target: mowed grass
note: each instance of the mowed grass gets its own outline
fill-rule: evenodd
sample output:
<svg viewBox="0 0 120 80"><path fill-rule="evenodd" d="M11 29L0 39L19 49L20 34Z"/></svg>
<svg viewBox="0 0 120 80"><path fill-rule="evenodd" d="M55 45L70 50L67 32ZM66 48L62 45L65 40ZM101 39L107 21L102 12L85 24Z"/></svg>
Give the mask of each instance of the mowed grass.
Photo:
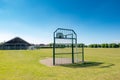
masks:
<svg viewBox="0 0 120 80"><path fill-rule="evenodd" d="M116 49L109 49L95 48L97 49L91 48L86 48L85 51L85 61L86 61L83 65L82 63L69 65L65 65L50 67L44 65L40 63L40 60L43 59L52 57L52 49L48 49L32 50L10 50L0 50L0 80L120 80L120 48Z"/></svg>

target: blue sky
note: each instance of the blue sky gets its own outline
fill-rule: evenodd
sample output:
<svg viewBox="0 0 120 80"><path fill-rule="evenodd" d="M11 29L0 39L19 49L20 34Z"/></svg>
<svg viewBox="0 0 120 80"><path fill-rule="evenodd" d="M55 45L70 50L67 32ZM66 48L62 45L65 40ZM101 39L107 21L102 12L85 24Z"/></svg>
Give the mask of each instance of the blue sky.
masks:
<svg viewBox="0 0 120 80"><path fill-rule="evenodd" d="M0 42L5 41L6 41L17 36L18 36L26 40L31 43L49 43L53 42L53 33L58 27L63 28L68 28L72 29L77 33L78 37L78 43L83 43L87 44L96 43L107 43L120 42L120 1L118 0L0 0Z"/></svg>

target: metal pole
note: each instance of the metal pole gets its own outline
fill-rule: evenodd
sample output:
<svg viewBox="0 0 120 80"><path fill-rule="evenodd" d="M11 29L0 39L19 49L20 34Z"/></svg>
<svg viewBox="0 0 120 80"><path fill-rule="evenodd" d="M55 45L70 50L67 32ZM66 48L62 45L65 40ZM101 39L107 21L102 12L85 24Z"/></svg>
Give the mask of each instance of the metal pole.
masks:
<svg viewBox="0 0 120 80"><path fill-rule="evenodd" d="M75 50L76 56L76 63L80 62L79 61L78 59L79 59L78 55L77 46L77 37L75 40L75 44L76 52Z"/></svg>
<svg viewBox="0 0 120 80"><path fill-rule="evenodd" d="M82 63L84 63L84 44L82 44Z"/></svg>
<svg viewBox="0 0 120 80"><path fill-rule="evenodd" d="M72 62L74 65L74 50L73 39L73 33L72 35Z"/></svg>
<svg viewBox="0 0 120 80"><path fill-rule="evenodd" d="M55 35L54 33L54 38L53 49L53 65L55 65Z"/></svg>

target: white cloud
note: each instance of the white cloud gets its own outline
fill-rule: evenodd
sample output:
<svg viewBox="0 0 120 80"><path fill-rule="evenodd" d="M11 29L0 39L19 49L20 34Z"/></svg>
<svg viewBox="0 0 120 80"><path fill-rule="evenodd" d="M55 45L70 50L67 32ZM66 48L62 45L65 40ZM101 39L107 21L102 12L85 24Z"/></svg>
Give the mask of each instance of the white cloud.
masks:
<svg viewBox="0 0 120 80"><path fill-rule="evenodd" d="M41 35L39 34L43 34L42 31L43 30L39 28L34 26L35 25L32 25L20 22L14 21L8 21L10 22L6 21L1 21L0 24L0 42L7 41L15 37L19 37L27 41L27 42L36 44L45 43L46 44L51 42L51 39L48 38L50 37L49 34Z"/></svg>
<svg viewBox="0 0 120 80"><path fill-rule="evenodd" d="M8 32L1 33L0 31L0 42L5 42L11 40L12 38L19 37L28 42L34 44L38 44L43 43L47 44L51 42L48 41L50 40L42 39L39 37L30 36L24 35L20 35L20 34L16 36L16 35L12 33L6 33Z"/></svg>
<svg viewBox="0 0 120 80"><path fill-rule="evenodd" d="M2 42L10 40L10 39L15 37L15 35L11 33L5 32L0 32L0 42Z"/></svg>
<svg viewBox="0 0 120 80"><path fill-rule="evenodd" d="M113 43L120 43L120 40L115 40L113 41L111 42Z"/></svg>
<svg viewBox="0 0 120 80"><path fill-rule="evenodd" d="M15 34L7 32L0 32L0 42L4 42L5 40L5 42L12 39L12 38L19 37L30 43L38 44L42 43L46 43L46 41L44 40L40 40L39 37L30 36L29 34L29 36L27 35Z"/></svg>

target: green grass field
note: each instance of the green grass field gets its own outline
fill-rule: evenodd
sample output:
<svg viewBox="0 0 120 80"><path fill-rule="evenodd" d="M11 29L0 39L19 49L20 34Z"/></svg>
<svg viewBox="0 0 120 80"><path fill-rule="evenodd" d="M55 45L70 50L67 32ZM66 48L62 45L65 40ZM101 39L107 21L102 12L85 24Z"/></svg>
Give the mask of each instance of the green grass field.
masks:
<svg viewBox="0 0 120 80"><path fill-rule="evenodd" d="M120 48L116 49L101 49L103 48L94 49L86 48L85 51L85 59L86 63L84 64L78 63L80 64L66 65L50 67L44 65L40 63L40 60L43 59L52 57L52 49L47 49L33 50L19 51L1 50L0 53L0 80L120 80Z"/></svg>

